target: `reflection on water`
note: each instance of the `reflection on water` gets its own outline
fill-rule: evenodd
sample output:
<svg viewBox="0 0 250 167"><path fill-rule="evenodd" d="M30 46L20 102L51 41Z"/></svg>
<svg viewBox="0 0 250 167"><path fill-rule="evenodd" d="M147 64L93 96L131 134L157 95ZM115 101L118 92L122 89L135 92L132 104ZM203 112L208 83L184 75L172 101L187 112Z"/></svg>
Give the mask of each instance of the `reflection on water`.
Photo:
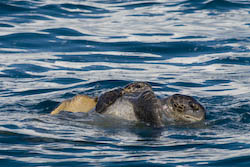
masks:
<svg viewBox="0 0 250 167"><path fill-rule="evenodd" d="M34 1L30 0L18 1L2 0L0 4L0 104L0 150L3 165L16 166L164 166L240 166L249 166L250 145L249 140L249 112L250 100L249 88L250 82L249 59L249 21L250 5L248 1L240 0L206 0L192 1L188 0L168 1L97 1L62 0L57 2L49 0ZM117 87L125 85L133 81L146 81L152 84L154 90L160 98L177 93L181 93L191 95L198 99L208 110L207 119L203 124L186 126L178 125L169 125L161 129L156 129L90 113L64 113L53 117L48 114L62 101L70 98L77 94L86 94L92 96L97 96L102 92Z"/></svg>

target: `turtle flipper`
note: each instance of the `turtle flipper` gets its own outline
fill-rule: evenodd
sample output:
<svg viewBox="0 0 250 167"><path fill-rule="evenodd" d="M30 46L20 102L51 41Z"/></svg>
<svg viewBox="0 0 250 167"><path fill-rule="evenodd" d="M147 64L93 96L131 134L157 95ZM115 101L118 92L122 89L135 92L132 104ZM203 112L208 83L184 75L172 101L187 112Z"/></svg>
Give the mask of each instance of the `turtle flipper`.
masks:
<svg viewBox="0 0 250 167"><path fill-rule="evenodd" d="M98 100L97 104L96 105L96 112L101 113L105 112L107 108L108 107L114 103L117 99L117 98L121 97L123 92L122 93L123 89L122 88L119 88L106 92L99 97Z"/></svg>
<svg viewBox="0 0 250 167"><path fill-rule="evenodd" d="M161 110L162 110L160 101L158 99L153 92L154 91L146 91L142 93L135 102L134 108L136 116L139 120L149 124L152 126L158 127L162 127L163 125L161 118Z"/></svg>
<svg viewBox="0 0 250 167"><path fill-rule="evenodd" d="M60 113L60 111L78 112L88 112L96 106L96 99L90 97L86 95L77 95L70 100L66 100L61 103L60 104L57 108L52 111L51 114L54 115Z"/></svg>

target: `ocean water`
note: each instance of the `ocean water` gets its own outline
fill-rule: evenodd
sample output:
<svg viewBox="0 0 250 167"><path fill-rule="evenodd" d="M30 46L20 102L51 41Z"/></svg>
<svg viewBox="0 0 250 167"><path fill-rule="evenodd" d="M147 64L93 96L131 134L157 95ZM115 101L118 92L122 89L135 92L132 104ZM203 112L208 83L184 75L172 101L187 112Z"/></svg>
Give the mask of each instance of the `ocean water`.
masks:
<svg viewBox="0 0 250 167"><path fill-rule="evenodd" d="M58 166L68 167L101 166L109 167L116 166L153 166L188 167L199 166L203 167L208 166L250 166L250 2L246 0L138 0L62 0L58 1L48 0L0 0L0 166L20 167L37 166L41 167ZM207 120L197 125L168 125L161 129L157 129L145 126L139 126L132 123L95 114L75 113L63 113L53 117L49 114L61 101L71 98L78 94L86 94L94 97L107 90L135 81L148 81L160 99L176 93L192 95L202 103L207 110Z"/></svg>

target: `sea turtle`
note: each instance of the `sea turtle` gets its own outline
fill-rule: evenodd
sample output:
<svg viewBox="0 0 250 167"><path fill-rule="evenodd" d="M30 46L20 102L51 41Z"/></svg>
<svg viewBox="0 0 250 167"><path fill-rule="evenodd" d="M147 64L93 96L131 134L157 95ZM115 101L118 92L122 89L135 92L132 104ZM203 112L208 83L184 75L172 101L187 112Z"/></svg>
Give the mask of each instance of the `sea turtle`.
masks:
<svg viewBox="0 0 250 167"><path fill-rule="evenodd" d="M205 119L205 110L203 106L192 97L187 95L175 94L166 98L161 99L156 96L153 91L151 85L145 82L134 82L129 84L123 88L119 88L106 92L102 94L97 98L92 99L87 96L81 95L77 96L70 101L63 102L60 106L51 113L53 114L57 113L62 110L84 112L94 108L97 113L108 115L112 115L124 119L144 122L150 125L157 127L163 126L166 119L167 120L193 122L201 121Z"/></svg>

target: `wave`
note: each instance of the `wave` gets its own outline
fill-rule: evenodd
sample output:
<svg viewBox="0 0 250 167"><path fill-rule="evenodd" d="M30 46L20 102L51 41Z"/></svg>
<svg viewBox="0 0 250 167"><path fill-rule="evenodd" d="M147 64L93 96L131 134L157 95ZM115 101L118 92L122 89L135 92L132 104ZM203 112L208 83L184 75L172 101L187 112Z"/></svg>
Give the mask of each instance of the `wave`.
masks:
<svg viewBox="0 0 250 167"><path fill-rule="evenodd" d="M2 164L12 166L164 166L240 166L249 166L249 132L250 128L249 115L250 100L249 87L249 10L249 2L241 0L234 1L230 0L179 0L174 2L142 0L136 1L98 1L80 1L74 0L57 2L49 0L40 1L28 0L19 1L1 0L0 5L0 119L0 151ZM207 118L203 123L194 125L170 124L160 130L141 124L133 123L93 113L71 113L65 112L51 117L50 112L62 101L73 97L78 94L85 94L95 98L105 91L118 87L122 87L133 81L145 81L150 83L159 99L177 93L185 94L193 96L203 104L207 111Z"/></svg>

